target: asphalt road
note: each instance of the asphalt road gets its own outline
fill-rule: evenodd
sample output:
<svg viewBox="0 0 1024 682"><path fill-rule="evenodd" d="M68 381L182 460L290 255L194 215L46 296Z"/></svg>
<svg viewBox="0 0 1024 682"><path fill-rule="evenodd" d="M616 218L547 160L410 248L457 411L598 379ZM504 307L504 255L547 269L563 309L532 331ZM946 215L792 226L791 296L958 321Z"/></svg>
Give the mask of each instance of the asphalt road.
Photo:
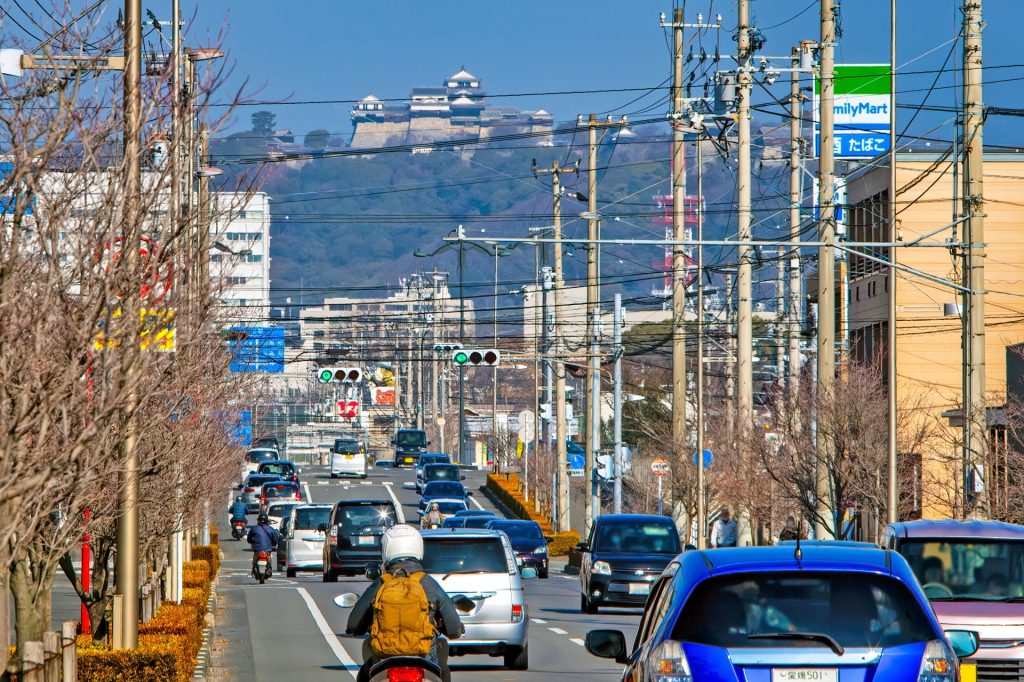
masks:
<svg viewBox="0 0 1024 682"><path fill-rule="evenodd" d="M349 610L334 606L333 597L344 592L362 593L368 582L341 577L336 584L323 583L319 573L300 573L294 580L277 573L266 585L257 585L249 574L251 555L245 543L231 540L224 515L221 519L221 546L225 556L218 592L221 598L211 668L212 680L244 680L304 682L353 679L361 661L361 641L343 634ZM588 629L613 627L623 630L630 642L639 620L639 610L604 610L594 616L579 613L579 577L562 573L563 562L553 564L550 579L527 580L530 662L529 671L509 671L501 667L501 659L484 656L465 656L450 659L454 680L550 680L557 675L560 680L618 680L622 669L612 662L590 656L583 647L583 639ZM416 523L416 492L402 484L413 482L412 470L373 469L368 481L331 480L324 468L306 467L302 475L314 503L331 503L343 499L398 499L407 520ZM466 486L474 492L473 505L494 509L479 488L485 480L482 472L467 472Z"/></svg>

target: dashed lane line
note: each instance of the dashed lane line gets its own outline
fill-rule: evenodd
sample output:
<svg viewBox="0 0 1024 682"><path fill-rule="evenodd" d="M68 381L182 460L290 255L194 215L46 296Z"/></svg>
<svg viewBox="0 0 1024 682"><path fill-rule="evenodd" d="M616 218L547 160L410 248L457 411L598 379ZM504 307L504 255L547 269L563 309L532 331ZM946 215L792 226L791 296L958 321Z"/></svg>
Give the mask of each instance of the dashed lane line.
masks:
<svg viewBox="0 0 1024 682"><path fill-rule="evenodd" d="M583 640L578 638L570 638L569 641L582 647L586 645L585 644Z"/></svg>
<svg viewBox="0 0 1024 682"><path fill-rule="evenodd" d="M556 634L560 635L564 635L569 634L564 630L559 628L549 627L548 630Z"/></svg>
<svg viewBox="0 0 1024 682"><path fill-rule="evenodd" d="M531 618L531 622L532 622L539 625L544 625L548 622L546 621L541 619L535 618Z"/></svg>
<svg viewBox="0 0 1024 682"><path fill-rule="evenodd" d="M318 628L324 637L327 644L337 658L352 677L356 678L360 665L356 663L344 648L312 598L305 588L300 587L296 590L305 602Z"/></svg>

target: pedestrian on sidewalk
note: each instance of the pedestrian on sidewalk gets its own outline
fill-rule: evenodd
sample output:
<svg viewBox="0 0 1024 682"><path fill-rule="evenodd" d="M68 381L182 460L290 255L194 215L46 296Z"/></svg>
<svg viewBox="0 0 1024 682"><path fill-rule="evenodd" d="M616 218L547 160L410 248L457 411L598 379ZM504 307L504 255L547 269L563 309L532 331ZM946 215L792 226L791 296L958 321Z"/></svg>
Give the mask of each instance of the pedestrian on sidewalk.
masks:
<svg viewBox="0 0 1024 682"><path fill-rule="evenodd" d="M736 547L738 540L738 530L736 521L731 519L730 510L725 509L713 525L711 535L711 548Z"/></svg>

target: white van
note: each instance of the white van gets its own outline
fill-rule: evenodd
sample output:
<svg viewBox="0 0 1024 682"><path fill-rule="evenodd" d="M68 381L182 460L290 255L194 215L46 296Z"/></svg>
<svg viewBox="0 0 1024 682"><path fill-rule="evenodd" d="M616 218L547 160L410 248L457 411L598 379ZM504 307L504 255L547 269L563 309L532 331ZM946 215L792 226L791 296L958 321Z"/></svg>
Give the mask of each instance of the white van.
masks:
<svg viewBox="0 0 1024 682"><path fill-rule="evenodd" d="M368 475L367 468L367 456L364 447L355 448L341 448L342 452L337 452L338 447L332 450L330 472L331 478L348 476L366 479Z"/></svg>

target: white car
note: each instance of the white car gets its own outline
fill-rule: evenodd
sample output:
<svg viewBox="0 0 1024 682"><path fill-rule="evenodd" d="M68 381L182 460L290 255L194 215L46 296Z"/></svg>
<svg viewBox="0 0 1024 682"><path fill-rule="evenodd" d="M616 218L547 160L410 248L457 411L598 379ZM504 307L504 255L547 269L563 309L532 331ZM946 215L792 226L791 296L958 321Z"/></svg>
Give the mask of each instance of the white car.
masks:
<svg viewBox="0 0 1024 682"><path fill-rule="evenodd" d="M292 508L301 503L292 501L290 502L282 502L270 504L267 510L269 520L269 524L279 531L282 531L282 523L283 519L290 515Z"/></svg>
<svg viewBox="0 0 1024 682"><path fill-rule="evenodd" d="M367 467L368 469L367 456L365 452L346 452L342 453L332 452L331 457L331 461L330 474L331 478L340 477L354 477L366 479L368 475Z"/></svg>
<svg viewBox="0 0 1024 682"><path fill-rule="evenodd" d="M470 613L459 613L466 630L462 636L449 642L450 655L485 654L503 657L505 668L525 671L528 667L528 607L522 579L536 577L536 570L529 568L518 570L513 549L507 536L502 532L484 529L445 529L422 531L424 542L423 567L451 597L466 596L477 605Z"/></svg>
<svg viewBox="0 0 1024 682"><path fill-rule="evenodd" d="M287 577L295 577L296 571L323 571L323 550L325 539L325 533L319 530L320 524L328 524L333 505L327 505L295 505L290 508L290 514L284 519L281 530L282 540L278 547L277 560L277 570L285 570Z"/></svg>
<svg viewBox="0 0 1024 682"><path fill-rule="evenodd" d="M242 471L241 479L244 480L249 474L257 472L260 464L264 462L279 459L279 454L277 450L272 448L256 448L247 451L244 465Z"/></svg>

